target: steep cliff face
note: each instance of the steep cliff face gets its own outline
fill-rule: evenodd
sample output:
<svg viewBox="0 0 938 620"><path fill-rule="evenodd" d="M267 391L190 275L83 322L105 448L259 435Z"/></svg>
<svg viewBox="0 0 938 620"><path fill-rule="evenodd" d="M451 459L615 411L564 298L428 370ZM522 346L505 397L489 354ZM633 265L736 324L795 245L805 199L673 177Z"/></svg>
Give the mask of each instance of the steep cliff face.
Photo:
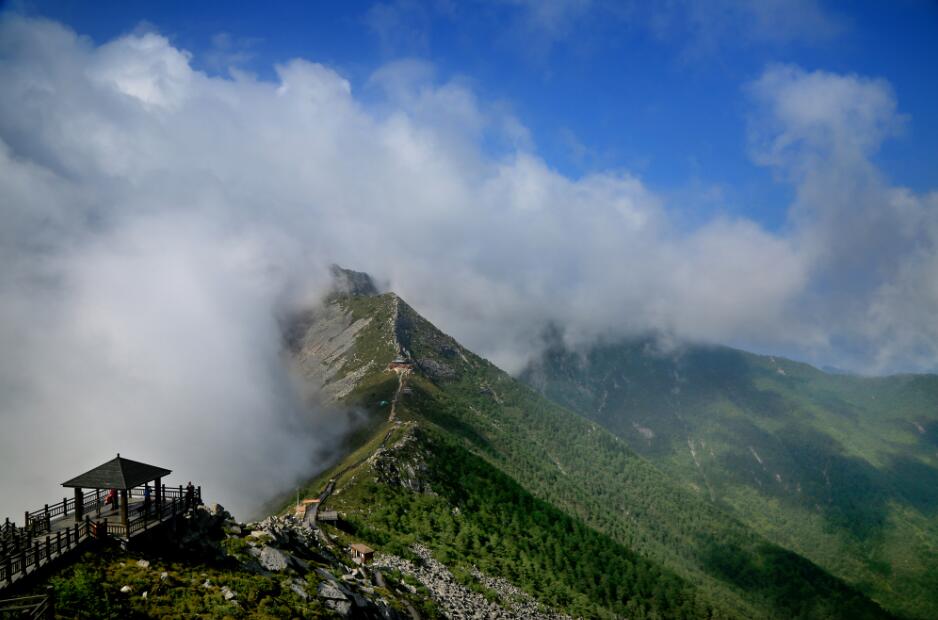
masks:
<svg viewBox="0 0 938 620"><path fill-rule="evenodd" d="M351 312L339 301L333 301L295 318L288 334L288 346L292 359L308 386L324 394L328 400L336 401L347 395L374 364L373 360L363 364L347 373L347 358L352 352L359 334L371 324L373 317L354 318Z"/></svg>
<svg viewBox="0 0 938 620"><path fill-rule="evenodd" d="M316 307L294 315L288 319L284 330L286 347L289 359L310 390L329 401L336 402L345 398L370 375L382 372L387 365L399 352L394 327L397 298L394 294L374 295L352 295L334 294Z"/></svg>

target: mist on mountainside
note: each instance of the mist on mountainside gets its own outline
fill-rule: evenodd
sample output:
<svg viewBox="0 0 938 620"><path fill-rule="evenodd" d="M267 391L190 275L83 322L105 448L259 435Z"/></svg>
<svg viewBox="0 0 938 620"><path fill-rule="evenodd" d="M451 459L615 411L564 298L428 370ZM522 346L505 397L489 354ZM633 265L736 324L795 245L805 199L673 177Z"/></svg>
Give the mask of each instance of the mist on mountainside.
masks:
<svg viewBox="0 0 938 620"><path fill-rule="evenodd" d="M540 331L551 321L564 325L571 342L656 329L680 339L726 340L759 348L784 347L846 367L877 370L934 368L938 358L935 194L919 195L889 185L872 162L876 149L902 125L896 97L883 81L770 65L745 89L752 114L752 156L795 188L790 225L774 232L744 217L719 216L690 226L681 219L679 209L630 170L613 169L573 178L551 168L518 118L484 102L464 81L437 77L420 61L392 62L372 73L361 95L339 71L307 59L286 60L269 80L242 73L211 75L196 69L190 52L147 28L98 43L56 22L6 12L0 16L0 190L4 225L0 231L0 388L4 395L3 456L4 512L12 514L56 496L60 481L120 453L196 478L235 512L313 469L320 451L346 429L341 417L308 408L284 361L278 316L321 297L331 261L372 272L459 339L509 369L518 369L539 346ZM807 108L820 89L834 94Z"/></svg>

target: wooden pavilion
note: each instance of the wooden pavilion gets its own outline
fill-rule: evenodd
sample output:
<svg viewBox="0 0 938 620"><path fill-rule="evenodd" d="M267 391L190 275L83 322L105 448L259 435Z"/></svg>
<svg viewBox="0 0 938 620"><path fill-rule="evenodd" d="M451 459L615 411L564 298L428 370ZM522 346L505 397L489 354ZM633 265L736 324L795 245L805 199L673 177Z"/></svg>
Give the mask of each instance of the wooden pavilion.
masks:
<svg viewBox="0 0 938 620"><path fill-rule="evenodd" d="M84 489L94 489L98 505L100 505L100 490L116 490L118 494L118 501L120 520L126 532L129 524L129 492L136 487L153 482L155 492L154 502L157 507L162 506L162 478L170 474L171 470L124 458L118 453L116 457L72 479L62 483L63 487L74 488L75 498L74 521L80 523L84 516Z"/></svg>
<svg viewBox="0 0 938 620"><path fill-rule="evenodd" d="M75 496L24 514L23 526L19 527L7 518L0 526L0 591L35 572L44 565L84 547L87 542L109 538L127 546L132 539L166 523L175 523L177 519L189 514L202 503L200 486L189 485L167 488L161 481L172 472L167 469L123 458L119 454L115 458L62 484L75 489ZM113 491L115 501L104 503L101 491ZM94 489L94 497L85 498L85 491ZM6 617L0 610L0 617Z"/></svg>

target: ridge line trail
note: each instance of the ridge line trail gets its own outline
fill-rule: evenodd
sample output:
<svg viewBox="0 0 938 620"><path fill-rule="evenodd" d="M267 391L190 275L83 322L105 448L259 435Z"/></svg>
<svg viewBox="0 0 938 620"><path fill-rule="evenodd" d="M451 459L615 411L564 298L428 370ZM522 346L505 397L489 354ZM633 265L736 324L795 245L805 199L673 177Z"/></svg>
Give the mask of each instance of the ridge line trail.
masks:
<svg viewBox="0 0 938 620"><path fill-rule="evenodd" d="M368 455L342 469L333 476L328 482L326 486L319 496L319 501L306 511L305 520L310 523L315 527L317 522L319 507L323 505L332 493L339 478L348 471L362 464L379 450L385 447L386 443L393 431L391 428L385 435L382 441L376 449ZM402 371L398 373L399 384L391 402L391 407L388 422L396 423L396 405L402 393L406 371Z"/></svg>
<svg viewBox="0 0 938 620"><path fill-rule="evenodd" d="M399 384L391 402L391 407L388 422L394 422L396 418L396 406L398 402L404 386L404 380L407 370L403 370L398 373Z"/></svg>

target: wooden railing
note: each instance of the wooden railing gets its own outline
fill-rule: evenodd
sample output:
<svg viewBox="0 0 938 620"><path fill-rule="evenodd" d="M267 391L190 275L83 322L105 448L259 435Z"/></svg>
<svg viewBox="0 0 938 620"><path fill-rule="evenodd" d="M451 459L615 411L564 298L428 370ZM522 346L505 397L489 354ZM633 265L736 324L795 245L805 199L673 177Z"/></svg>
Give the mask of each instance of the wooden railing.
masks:
<svg viewBox="0 0 938 620"><path fill-rule="evenodd" d="M25 515L24 528L30 531L34 535L48 532L52 521L74 515L75 509L75 498L63 498L63 501L51 505L47 504L42 508L34 511L27 511ZM92 512L98 512L104 505L104 497L100 494L93 496L89 494L82 503L83 513L88 514Z"/></svg>
<svg viewBox="0 0 938 620"><path fill-rule="evenodd" d="M50 531L52 522L58 519L73 515L75 511L75 498L64 498L61 502L46 505L38 510L25 512L24 528L28 530L32 535L39 535ZM82 513L87 515L93 512L100 515L100 511L105 505L105 494L96 492L95 495L87 494L85 499L82 503ZM179 498L184 500L189 494L188 488L181 485L174 487L163 484L161 490L163 499ZM129 489L128 494L129 499L143 499L147 484ZM193 498L201 498L201 486L194 486L192 493ZM155 501L155 489L151 488L151 499Z"/></svg>
<svg viewBox="0 0 938 620"><path fill-rule="evenodd" d="M134 511L135 517L129 520L126 528L121 522L107 522L107 534L122 538L129 538L169 519L174 518L201 503L201 494L198 488L193 494L191 501L185 496L181 497L172 497L163 501L161 506L155 503L147 510L141 507Z"/></svg>
<svg viewBox="0 0 938 620"><path fill-rule="evenodd" d="M101 505L100 498L82 503L87 511L83 521L65 525L56 531L54 535L50 533L50 523L67 518L69 514L74 515L74 500L63 499L60 504L44 506L40 511L26 512L28 527L19 527L7 518L0 527L0 589L10 584L15 580L92 539L114 537L126 540L159 524L183 514L201 504L201 487L163 487L161 491L163 502L156 502L155 494L151 495L151 503L146 507L139 505L129 512L129 520L126 526L117 519L92 520L90 513ZM144 495L144 486L128 490L128 501L142 499Z"/></svg>
<svg viewBox="0 0 938 620"><path fill-rule="evenodd" d="M93 524L87 519L80 523L76 523L70 528L57 531L54 536L47 534L44 539L27 536L25 545L12 547L4 547L0 552L0 584L9 585L14 579L26 574L57 557L77 547L93 537Z"/></svg>

